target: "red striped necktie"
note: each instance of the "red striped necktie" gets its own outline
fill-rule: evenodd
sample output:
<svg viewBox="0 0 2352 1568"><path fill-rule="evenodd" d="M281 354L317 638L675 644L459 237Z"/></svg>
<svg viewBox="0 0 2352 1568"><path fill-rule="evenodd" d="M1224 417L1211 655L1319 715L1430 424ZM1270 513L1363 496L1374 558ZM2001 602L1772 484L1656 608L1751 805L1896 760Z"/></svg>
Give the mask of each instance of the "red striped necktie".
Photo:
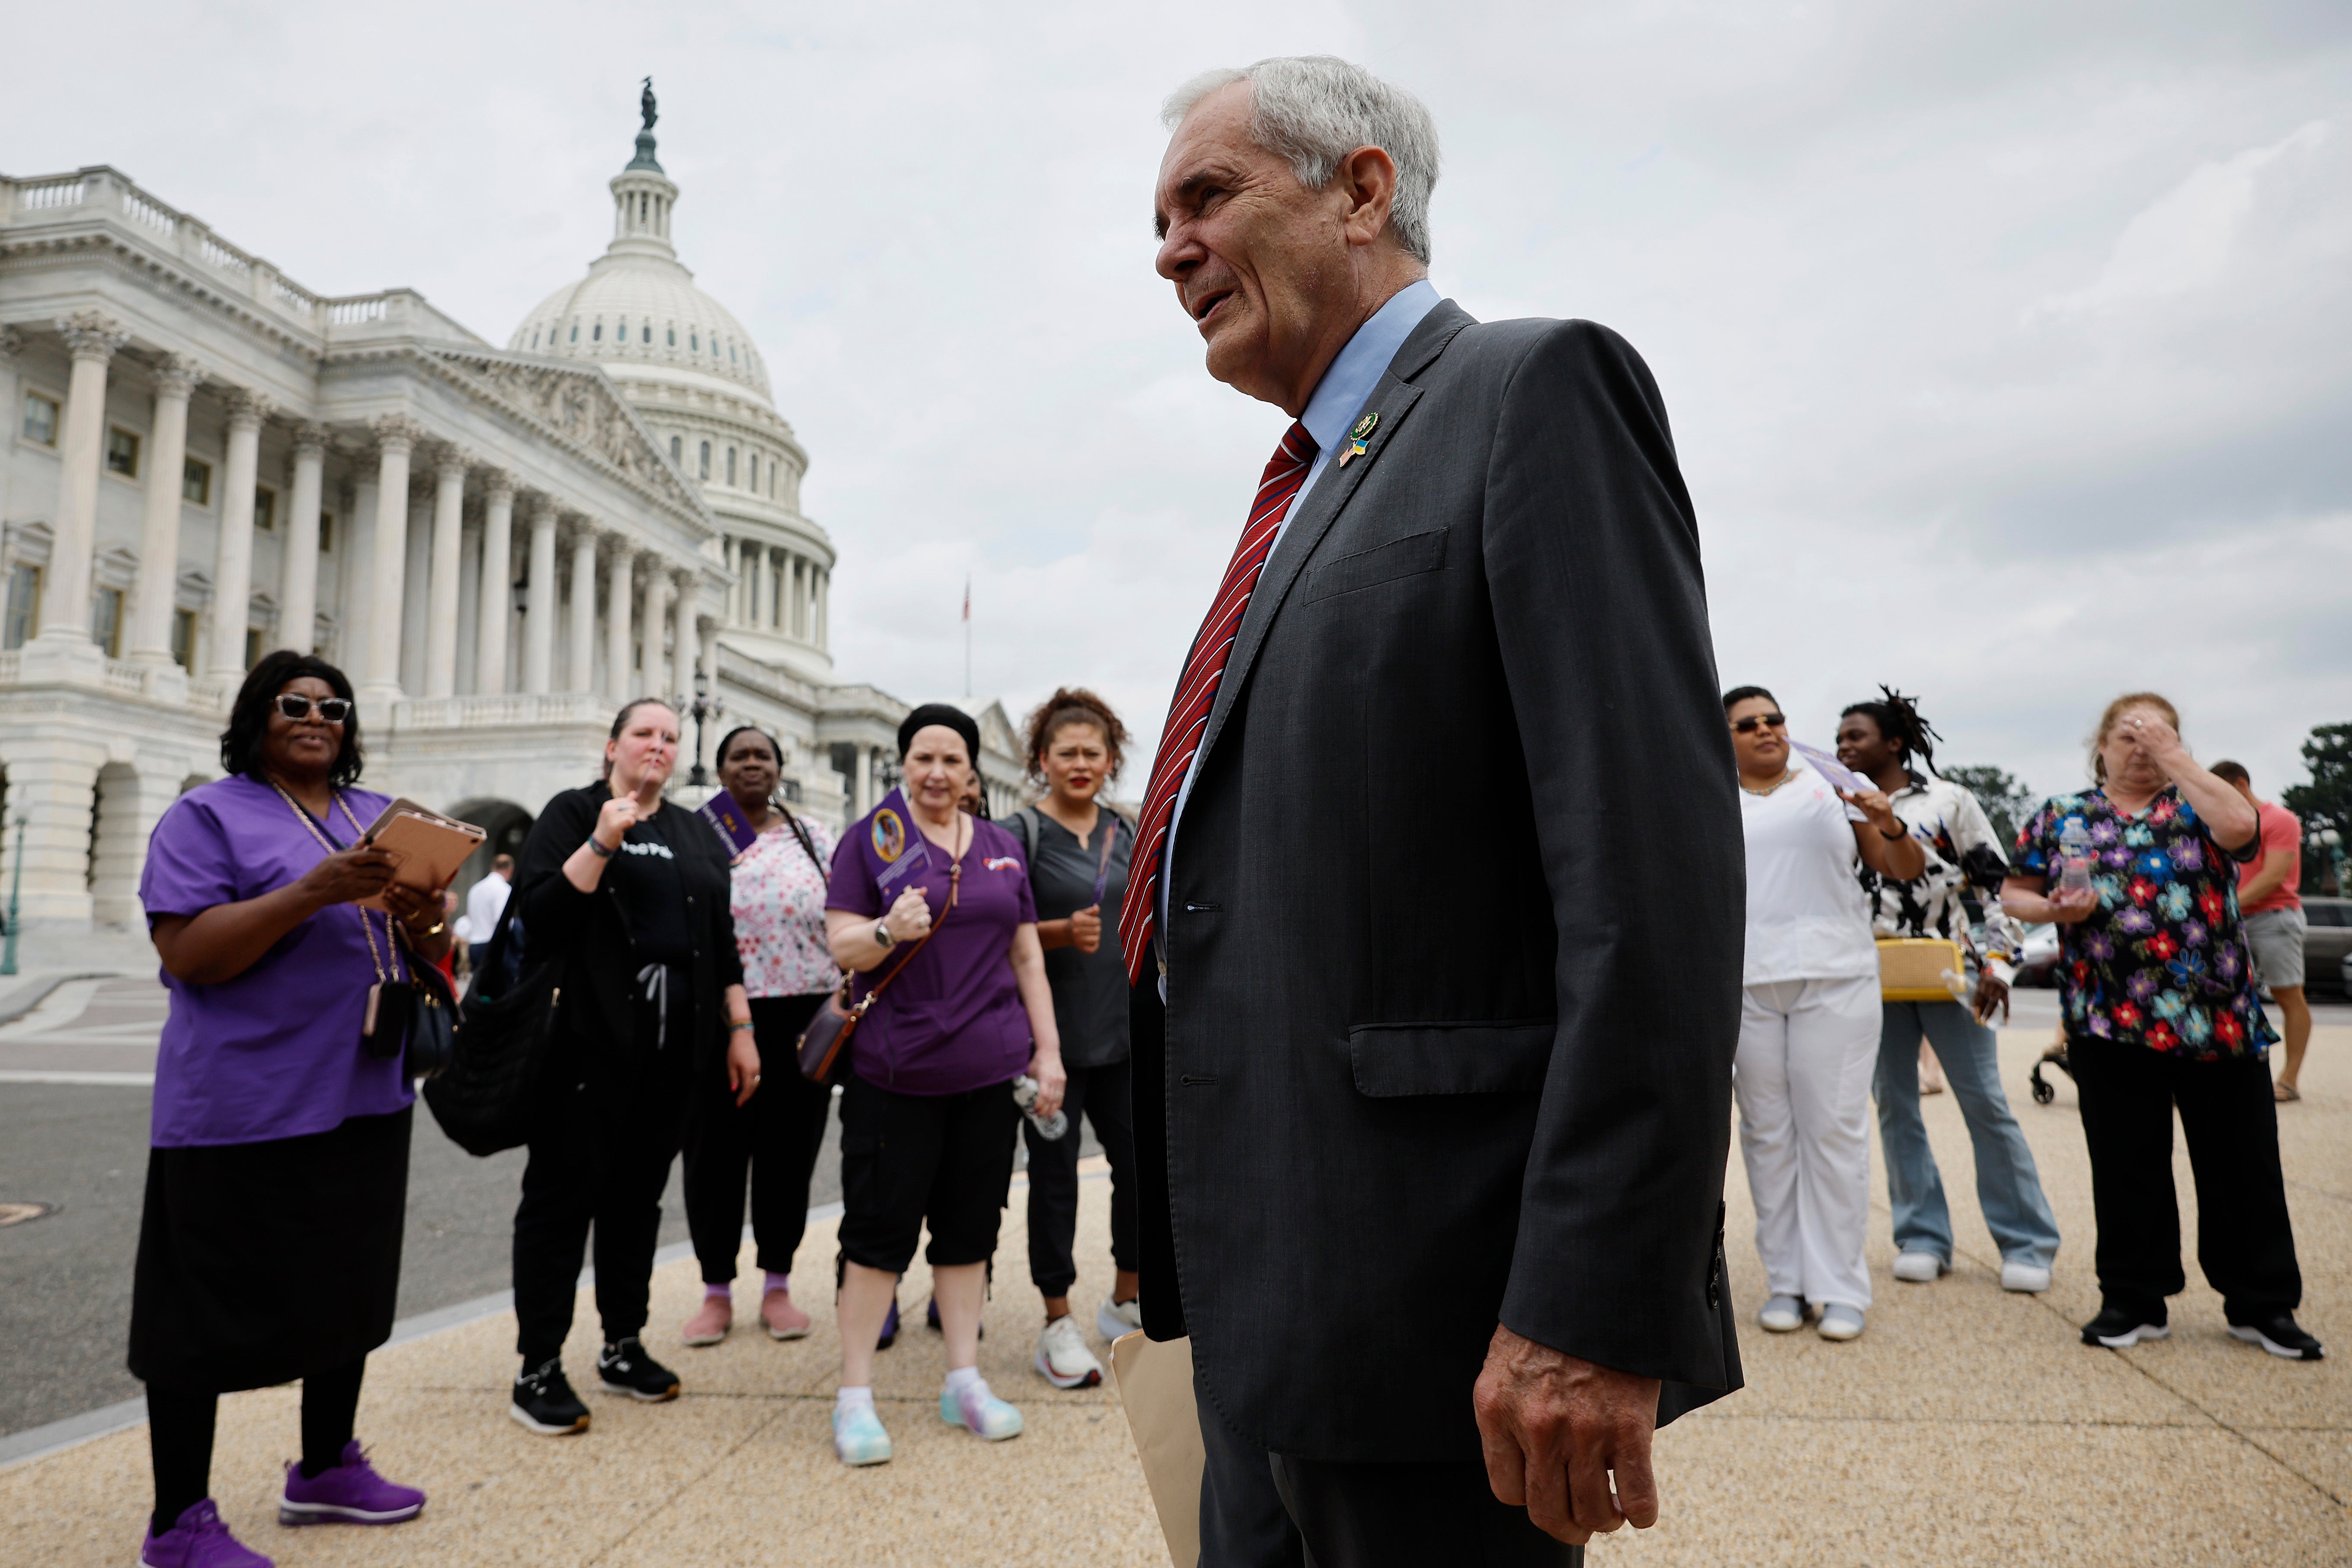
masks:
<svg viewBox="0 0 2352 1568"><path fill-rule="evenodd" d="M1154 932L1162 854L1181 787L1197 752L1244 615L1286 513L1303 483L1319 447L1302 423L1294 422L1266 466L1244 529L1220 588L1192 647L1171 707L1142 808L1131 876L1117 924L1131 986L1139 977Z"/></svg>

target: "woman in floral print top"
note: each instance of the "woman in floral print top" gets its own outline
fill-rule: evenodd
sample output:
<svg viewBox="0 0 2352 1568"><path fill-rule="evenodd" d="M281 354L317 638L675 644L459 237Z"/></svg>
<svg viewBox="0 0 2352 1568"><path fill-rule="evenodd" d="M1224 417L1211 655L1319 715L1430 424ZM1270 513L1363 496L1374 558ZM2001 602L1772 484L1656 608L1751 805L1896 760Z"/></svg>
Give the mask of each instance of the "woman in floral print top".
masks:
<svg viewBox="0 0 2352 1568"><path fill-rule="evenodd" d="M2171 1162L2173 1112L2179 1109L2200 1194L2200 1262L2222 1298L2230 1333L2285 1358L2320 1360L2321 1345L2293 1321L2302 1292L2283 1179L2266 1047L2275 1037L2260 1006L2227 860L2251 860L2259 848L2255 812L2237 791L2196 763L2180 741L2174 708L2153 692L2119 697L2103 714L2093 753L2096 789L2048 800L2021 833L2001 902L2015 918L2062 925L2061 982L2068 1049L2093 1174L2102 1311L2081 1331L2084 1343L2120 1348L2168 1334L2167 1299L2185 1288ZM2082 824L2091 854L2089 893L2050 896L2049 885L2063 872L2060 840L2069 820Z"/></svg>
<svg viewBox="0 0 2352 1568"><path fill-rule="evenodd" d="M772 1339L799 1339L810 1331L811 1319L792 1299L789 1270L804 1233L810 1185L831 1102L830 1089L804 1079L796 1068L796 1041L840 977L825 942L824 900L835 842L821 825L793 816L778 798L782 750L761 729L741 726L722 736L718 752L719 780L756 838L732 858L730 900L758 1048L768 1070L749 1102L740 1105L706 1085L691 1113L684 1150L684 1194L689 1229L705 1283L705 1299L682 1332L688 1345L715 1345L730 1332L748 1167L758 1265L764 1271L760 1320Z"/></svg>

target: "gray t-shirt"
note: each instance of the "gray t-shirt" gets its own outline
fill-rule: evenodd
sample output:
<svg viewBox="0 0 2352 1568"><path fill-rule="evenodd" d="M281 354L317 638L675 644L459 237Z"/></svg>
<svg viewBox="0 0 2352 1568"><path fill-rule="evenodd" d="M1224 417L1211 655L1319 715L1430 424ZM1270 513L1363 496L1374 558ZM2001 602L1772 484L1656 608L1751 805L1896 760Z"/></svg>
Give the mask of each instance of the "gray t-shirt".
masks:
<svg viewBox="0 0 2352 1568"><path fill-rule="evenodd" d="M1091 902L1106 831L1116 833L1103 902L1103 941L1094 954L1081 954L1074 946L1047 950L1045 958L1066 1068L1102 1067L1126 1059L1129 1053L1129 997L1125 964L1117 932L1117 914L1125 896L1133 846L1132 826L1108 807L1100 807L1095 833L1085 843L1038 808L1022 813L1034 826L1030 877L1039 921L1066 919ZM1017 837L1028 837L1018 824L1006 823Z"/></svg>

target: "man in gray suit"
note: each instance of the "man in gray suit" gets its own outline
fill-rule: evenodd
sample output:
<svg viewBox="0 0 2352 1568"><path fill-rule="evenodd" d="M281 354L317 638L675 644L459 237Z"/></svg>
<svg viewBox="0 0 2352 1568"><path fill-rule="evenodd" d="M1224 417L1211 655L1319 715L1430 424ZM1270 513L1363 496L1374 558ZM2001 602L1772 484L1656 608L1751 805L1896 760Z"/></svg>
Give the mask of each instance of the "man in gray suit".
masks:
<svg viewBox="0 0 2352 1568"><path fill-rule="evenodd" d="M1435 130L1419 102L1352 65L1315 57L1208 74L1176 94L1157 189L1158 266L1205 340L1211 374L1295 417L1263 476L1228 573L1187 660L1149 789L1120 930L1132 983L1145 1330L1156 1340L1191 1335L1207 1462L1202 1508L1204 1565L1575 1563L1591 1533L1654 1521L1654 1426L1740 1384L1720 1236L1744 913L1740 829L1710 649L1696 526L1655 384L1627 343L1589 321L1476 322L1427 283L1427 203L1438 165Z"/></svg>

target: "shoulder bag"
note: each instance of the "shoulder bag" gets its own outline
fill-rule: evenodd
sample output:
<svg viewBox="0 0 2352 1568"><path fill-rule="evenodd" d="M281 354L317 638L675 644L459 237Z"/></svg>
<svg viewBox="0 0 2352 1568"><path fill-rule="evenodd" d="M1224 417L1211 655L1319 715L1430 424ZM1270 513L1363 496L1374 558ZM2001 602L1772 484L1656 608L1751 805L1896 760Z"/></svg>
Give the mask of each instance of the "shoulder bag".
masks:
<svg viewBox="0 0 2352 1568"><path fill-rule="evenodd" d="M831 1086L845 1079L849 1058L845 1048L856 1026L889 987L907 969L956 907L960 890L961 859L951 863L950 894L946 906L923 936L911 946L895 968L861 1000L855 999L856 973L845 971L840 986L819 1007L797 1042L796 1054L804 1079Z"/></svg>
<svg viewBox="0 0 2352 1568"><path fill-rule="evenodd" d="M446 1135L471 1154L485 1157L528 1142L536 1088L555 1037L563 965L551 958L530 968L522 962L527 937L512 900L484 955L476 962L463 1012L453 1032L451 1058L445 1071L424 1085L426 1105Z"/></svg>

